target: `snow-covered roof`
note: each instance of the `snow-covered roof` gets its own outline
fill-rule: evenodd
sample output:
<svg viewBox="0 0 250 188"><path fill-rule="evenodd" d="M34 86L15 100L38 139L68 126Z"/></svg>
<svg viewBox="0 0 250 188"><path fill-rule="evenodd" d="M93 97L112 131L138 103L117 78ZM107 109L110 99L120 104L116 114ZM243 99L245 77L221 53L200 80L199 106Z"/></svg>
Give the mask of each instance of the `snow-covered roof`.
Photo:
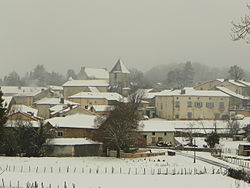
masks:
<svg viewBox="0 0 250 188"><path fill-rule="evenodd" d="M5 101L3 101L3 106L7 108L8 108L11 101L13 97L11 96L4 96L1 98Z"/></svg>
<svg viewBox="0 0 250 188"><path fill-rule="evenodd" d="M70 105L61 104L60 105L56 105L52 107L49 109L51 113L49 114L53 115L59 113L64 113L76 108L80 105L77 104L73 105L68 106Z"/></svg>
<svg viewBox="0 0 250 188"><path fill-rule="evenodd" d="M155 95L158 96L189 96L206 97L228 97L230 96L220 91L208 90L196 90L192 88L185 88L182 90L165 90Z"/></svg>
<svg viewBox="0 0 250 188"><path fill-rule="evenodd" d="M152 99L158 95L159 94L161 93L159 92L149 92L148 94L147 92L143 98L146 99Z"/></svg>
<svg viewBox="0 0 250 188"><path fill-rule="evenodd" d="M56 117L49 119L46 120L46 122L49 122L53 127L66 128L79 128L92 129L96 129L95 121L96 117L97 116L92 115L80 114L76 114L72 115L69 115L65 117Z"/></svg>
<svg viewBox="0 0 250 188"><path fill-rule="evenodd" d="M222 82L225 80L223 79L216 79L217 81Z"/></svg>
<svg viewBox="0 0 250 188"><path fill-rule="evenodd" d="M38 110L28 106L24 105L12 105L12 106L9 113L12 114L17 112L21 112L29 114L35 116L37 116Z"/></svg>
<svg viewBox="0 0 250 188"><path fill-rule="evenodd" d="M93 92L82 92L78 93L69 97L69 99L75 99L82 98L80 99L87 98L85 99L90 98L99 98L103 99L101 98L108 100L112 100L119 101L123 98L120 94L113 92L97 92L99 93Z"/></svg>
<svg viewBox="0 0 250 188"><path fill-rule="evenodd" d="M119 59L111 71L111 72L115 72L128 73L129 75L130 72L121 60Z"/></svg>
<svg viewBox="0 0 250 188"><path fill-rule="evenodd" d="M90 139L84 138L55 138L47 140L47 145L82 145L97 144L101 144L98 142L96 142Z"/></svg>
<svg viewBox="0 0 250 188"><path fill-rule="evenodd" d="M149 120L145 120L141 122L141 126L142 124L143 126L140 131L145 132L175 132L175 128L171 125L165 123L167 122L164 120L155 119L151 119Z"/></svg>
<svg viewBox="0 0 250 188"><path fill-rule="evenodd" d="M71 80L67 81L67 82L63 84L63 87L107 87L109 84L107 80Z"/></svg>
<svg viewBox="0 0 250 188"><path fill-rule="evenodd" d="M227 80L228 82L234 85L241 87L245 87L247 86L237 81L233 80Z"/></svg>
<svg viewBox="0 0 250 188"><path fill-rule="evenodd" d="M30 125L35 128L41 127L40 126L40 122L38 121L20 121L12 120L8 120L5 125L5 126L9 128L11 127L15 127L19 125Z"/></svg>
<svg viewBox="0 0 250 188"><path fill-rule="evenodd" d="M49 86L49 88L55 91L63 91L63 87L61 86L56 86L53 85Z"/></svg>
<svg viewBox="0 0 250 188"><path fill-rule="evenodd" d="M175 131L186 131L190 129L192 129L197 132L201 132L205 133L205 131L209 132L213 131L216 126L217 130L227 131L228 127L228 123L227 121L219 120L213 121L215 120L199 120L201 121L193 120L183 120L171 121L163 119L157 118L152 118L154 119L144 120L140 122L145 125L144 127L145 131L147 130L155 132L158 130L162 131L166 130L165 132L168 130L175 129ZM246 117L242 120L237 120L241 129L243 127L250 123L250 117Z"/></svg>
<svg viewBox="0 0 250 188"><path fill-rule="evenodd" d="M27 87L11 86L1 86L1 90L5 96L12 96L16 95L21 96L34 96L41 92L42 91L48 89L45 87Z"/></svg>
<svg viewBox="0 0 250 188"><path fill-rule="evenodd" d="M92 92L99 92L99 90L95 87L88 87L91 93Z"/></svg>
<svg viewBox="0 0 250 188"><path fill-rule="evenodd" d="M42 98L42 99L35 102L34 103L34 104L41 105L58 105L62 104L60 100L60 98L50 98L44 97L46 98ZM66 100L65 99L63 104L69 104L74 105L79 103L76 103Z"/></svg>
<svg viewBox="0 0 250 188"><path fill-rule="evenodd" d="M216 86L217 89L233 97L235 97L243 100L248 99L249 99L249 98L242 95L236 93L225 87Z"/></svg>
<svg viewBox="0 0 250 188"><path fill-rule="evenodd" d="M85 73L87 74L88 78L93 79L100 79L109 80L109 73L106 69L96 68L89 68L85 67Z"/></svg>
<svg viewBox="0 0 250 188"><path fill-rule="evenodd" d="M250 82L245 81L241 80L239 80L237 81L247 86L250 86Z"/></svg>
<svg viewBox="0 0 250 188"><path fill-rule="evenodd" d="M110 111L114 109L114 106L110 105L94 105L92 106L96 112L105 112Z"/></svg>

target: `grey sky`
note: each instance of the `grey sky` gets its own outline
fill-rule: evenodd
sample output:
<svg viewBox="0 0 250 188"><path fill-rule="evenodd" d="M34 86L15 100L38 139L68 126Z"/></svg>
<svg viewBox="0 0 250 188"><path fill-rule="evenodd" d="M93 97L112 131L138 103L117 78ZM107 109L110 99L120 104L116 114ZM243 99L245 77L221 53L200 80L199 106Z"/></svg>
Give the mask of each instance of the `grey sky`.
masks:
<svg viewBox="0 0 250 188"><path fill-rule="evenodd" d="M246 7L247 1L239 0L0 0L0 78L13 70L23 73L32 70L36 64L44 64L47 70L65 73L70 67L77 71L81 66L102 67L111 68L120 56L128 67L134 67L145 71L155 65L189 60L211 65L222 65L229 66L235 63L246 68L250 68L249 64L250 56L249 50L250 46L243 42L232 42L230 38L231 20L237 21L248 11Z"/></svg>

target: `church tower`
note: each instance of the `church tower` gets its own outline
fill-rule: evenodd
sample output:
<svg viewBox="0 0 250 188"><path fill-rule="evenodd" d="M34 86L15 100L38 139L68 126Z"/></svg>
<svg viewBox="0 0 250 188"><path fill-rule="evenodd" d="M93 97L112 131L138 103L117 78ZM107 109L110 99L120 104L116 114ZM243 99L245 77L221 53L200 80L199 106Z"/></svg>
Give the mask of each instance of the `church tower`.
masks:
<svg viewBox="0 0 250 188"><path fill-rule="evenodd" d="M130 73L126 66L124 64L121 60L122 59L118 59L117 63L115 65L110 72L110 82L111 90L119 93L123 95L123 96L127 96L129 94L130 86Z"/></svg>

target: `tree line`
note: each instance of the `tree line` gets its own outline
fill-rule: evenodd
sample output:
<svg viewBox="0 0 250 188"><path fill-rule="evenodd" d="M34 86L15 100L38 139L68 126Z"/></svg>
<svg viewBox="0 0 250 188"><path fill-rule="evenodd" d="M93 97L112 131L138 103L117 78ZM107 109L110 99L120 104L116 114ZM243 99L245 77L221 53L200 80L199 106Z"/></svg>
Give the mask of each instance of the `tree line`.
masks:
<svg viewBox="0 0 250 188"><path fill-rule="evenodd" d="M219 68L211 67L199 63L195 63L188 61L184 63L178 63L152 67L149 71L143 73L143 72L135 68L130 68L131 89L132 93L140 88L154 88L158 90L174 88L179 88L193 86L200 83L220 78L224 79L228 79L241 80L241 79L250 80L249 72L245 70L237 65L225 68ZM59 73L53 72L49 72L45 69L43 65L37 65L32 71L28 72L22 77L19 76L17 72L13 71L0 80L0 85L13 86L42 86L57 85L61 85L67 81L70 77L74 79L78 79L78 74L72 69L68 69L65 75Z"/></svg>

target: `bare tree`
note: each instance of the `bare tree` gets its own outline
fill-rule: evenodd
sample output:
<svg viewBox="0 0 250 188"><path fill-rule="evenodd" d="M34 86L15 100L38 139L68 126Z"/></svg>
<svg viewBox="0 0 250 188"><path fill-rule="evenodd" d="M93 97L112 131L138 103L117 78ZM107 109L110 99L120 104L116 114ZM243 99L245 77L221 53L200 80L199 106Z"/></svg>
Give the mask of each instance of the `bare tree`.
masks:
<svg viewBox="0 0 250 188"><path fill-rule="evenodd" d="M229 130L229 134L233 137L234 135L238 134L239 130L240 130L240 126L238 121L234 119L228 119L227 122L227 126Z"/></svg>
<svg viewBox="0 0 250 188"><path fill-rule="evenodd" d="M250 15L244 15L246 16L242 17L240 22L238 23L232 22L233 26L232 30L233 34L231 36L233 41L241 40L242 39L246 39L247 38L247 42L248 43L250 42L248 37L247 37L250 33ZM247 5L248 9L250 9L250 5Z"/></svg>
<svg viewBox="0 0 250 188"><path fill-rule="evenodd" d="M98 128L95 135L93 139L99 141L103 143L105 148L113 149L117 151L117 157L120 157L120 150L129 151L131 147L136 147L137 144L140 139L141 135L138 131L139 127L139 116L136 109L133 105L133 103L124 103L120 102L118 103L117 103L113 111L111 111L107 117L102 117L98 118L97 123L97 128Z"/></svg>
<svg viewBox="0 0 250 188"><path fill-rule="evenodd" d="M238 80L239 80L243 79L244 75L244 72L242 68L236 65L232 66L231 66L228 72L231 79Z"/></svg>
<svg viewBox="0 0 250 188"><path fill-rule="evenodd" d="M132 104L132 105L135 109L136 110L137 110L142 102L142 101L145 96L145 90L143 89L138 89L138 90L128 96L128 102Z"/></svg>

